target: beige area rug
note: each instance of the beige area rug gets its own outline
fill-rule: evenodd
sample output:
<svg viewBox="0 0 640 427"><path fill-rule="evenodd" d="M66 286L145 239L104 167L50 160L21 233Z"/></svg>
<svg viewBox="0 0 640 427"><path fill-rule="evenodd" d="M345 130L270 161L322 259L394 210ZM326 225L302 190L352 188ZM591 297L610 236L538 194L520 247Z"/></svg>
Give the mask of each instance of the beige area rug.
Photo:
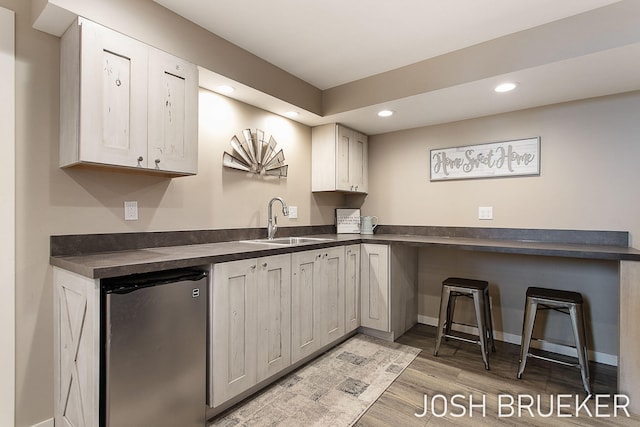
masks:
<svg viewBox="0 0 640 427"><path fill-rule="evenodd" d="M367 336L358 334L304 366L281 379L236 408L216 419L209 425L226 427L237 426L320 426L345 427L353 425L414 359L420 353L419 349L396 343L391 343Z"/></svg>

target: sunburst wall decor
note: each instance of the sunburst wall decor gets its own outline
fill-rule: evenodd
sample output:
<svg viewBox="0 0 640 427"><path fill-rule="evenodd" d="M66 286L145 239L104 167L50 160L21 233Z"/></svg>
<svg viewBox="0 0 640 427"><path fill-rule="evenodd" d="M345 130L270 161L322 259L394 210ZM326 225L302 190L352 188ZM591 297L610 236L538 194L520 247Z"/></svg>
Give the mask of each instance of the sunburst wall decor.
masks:
<svg viewBox="0 0 640 427"><path fill-rule="evenodd" d="M262 175L285 177L287 176L288 166L284 164L285 158L282 149L276 151L277 143L272 135L267 142L263 131L258 129L253 132L248 128L243 131L243 142L234 135L230 141L230 144L233 149L232 153L224 152L223 157L223 165L226 167Z"/></svg>

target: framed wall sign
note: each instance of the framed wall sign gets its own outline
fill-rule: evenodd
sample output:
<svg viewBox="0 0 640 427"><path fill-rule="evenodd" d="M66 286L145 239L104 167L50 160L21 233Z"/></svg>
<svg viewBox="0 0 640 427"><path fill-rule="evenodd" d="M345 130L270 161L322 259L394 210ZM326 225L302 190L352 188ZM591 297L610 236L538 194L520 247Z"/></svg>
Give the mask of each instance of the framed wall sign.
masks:
<svg viewBox="0 0 640 427"><path fill-rule="evenodd" d="M540 175L540 137L449 148L430 149L430 180L435 181L479 178L536 175Z"/></svg>
<svg viewBox="0 0 640 427"><path fill-rule="evenodd" d="M338 234L345 233L360 233L360 209L336 209L336 228Z"/></svg>

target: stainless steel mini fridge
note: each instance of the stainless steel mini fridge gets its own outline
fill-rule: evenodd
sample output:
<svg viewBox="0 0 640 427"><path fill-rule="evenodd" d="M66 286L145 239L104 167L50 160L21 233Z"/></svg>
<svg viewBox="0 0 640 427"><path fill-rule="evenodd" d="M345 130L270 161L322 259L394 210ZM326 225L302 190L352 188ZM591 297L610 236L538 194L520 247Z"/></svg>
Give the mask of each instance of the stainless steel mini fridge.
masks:
<svg viewBox="0 0 640 427"><path fill-rule="evenodd" d="M206 333L207 311L207 272L193 270L173 270L166 272L137 275L102 280L102 312L101 403L101 426L106 427L204 427L206 423Z"/></svg>

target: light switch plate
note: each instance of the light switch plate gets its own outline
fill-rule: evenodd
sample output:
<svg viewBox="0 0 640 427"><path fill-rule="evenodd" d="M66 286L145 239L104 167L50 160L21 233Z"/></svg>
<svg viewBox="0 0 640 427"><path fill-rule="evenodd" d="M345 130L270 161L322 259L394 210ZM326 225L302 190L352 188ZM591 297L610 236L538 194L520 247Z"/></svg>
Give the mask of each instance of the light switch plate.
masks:
<svg viewBox="0 0 640 427"><path fill-rule="evenodd" d="M138 220L138 208L137 201L125 201L124 204L124 219L128 221L133 220Z"/></svg>
<svg viewBox="0 0 640 427"><path fill-rule="evenodd" d="M492 220L493 218L493 208L491 207L479 207L478 210L478 219L483 220Z"/></svg>
<svg viewBox="0 0 640 427"><path fill-rule="evenodd" d="M291 219L297 219L298 217L298 213L297 206L289 206L289 213L288 218Z"/></svg>

